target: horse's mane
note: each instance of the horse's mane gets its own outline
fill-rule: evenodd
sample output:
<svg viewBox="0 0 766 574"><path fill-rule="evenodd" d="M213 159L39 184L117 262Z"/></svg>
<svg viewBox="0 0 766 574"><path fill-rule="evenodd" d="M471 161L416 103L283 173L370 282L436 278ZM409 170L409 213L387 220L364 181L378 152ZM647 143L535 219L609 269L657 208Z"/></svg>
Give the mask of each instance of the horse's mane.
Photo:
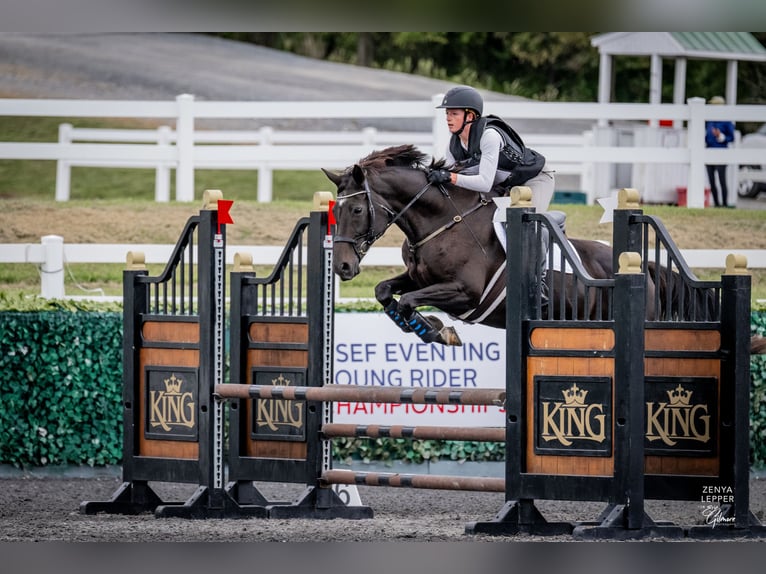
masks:
<svg viewBox="0 0 766 574"><path fill-rule="evenodd" d="M367 170L378 171L387 167L414 167L421 168L426 159L427 155L411 144L406 144L374 151L359 161L359 166Z"/></svg>

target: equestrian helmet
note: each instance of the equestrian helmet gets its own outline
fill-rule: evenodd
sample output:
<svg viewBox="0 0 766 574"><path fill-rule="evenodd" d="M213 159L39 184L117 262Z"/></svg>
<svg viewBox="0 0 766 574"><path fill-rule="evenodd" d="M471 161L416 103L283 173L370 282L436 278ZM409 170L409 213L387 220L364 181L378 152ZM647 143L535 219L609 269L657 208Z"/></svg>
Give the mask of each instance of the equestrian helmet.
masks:
<svg viewBox="0 0 766 574"><path fill-rule="evenodd" d="M467 109L475 112L478 118L482 115L483 109L483 99L479 92L473 88L468 86L457 86L446 92L441 105L437 106L437 109L442 108L456 108Z"/></svg>

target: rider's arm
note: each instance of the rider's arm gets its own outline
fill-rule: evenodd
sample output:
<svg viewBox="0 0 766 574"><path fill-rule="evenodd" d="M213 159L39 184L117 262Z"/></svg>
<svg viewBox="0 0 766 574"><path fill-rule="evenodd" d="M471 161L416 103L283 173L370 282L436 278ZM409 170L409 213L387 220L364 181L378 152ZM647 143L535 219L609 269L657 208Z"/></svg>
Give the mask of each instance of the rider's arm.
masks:
<svg viewBox="0 0 766 574"><path fill-rule="evenodd" d="M502 136L494 129L486 129L483 134L480 141L481 157L478 170L478 174L472 175L468 175L463 173L457 174L456 185L472 190L480 192L489 192L493 186L498 166L500 149L503 144Z"/></svg>

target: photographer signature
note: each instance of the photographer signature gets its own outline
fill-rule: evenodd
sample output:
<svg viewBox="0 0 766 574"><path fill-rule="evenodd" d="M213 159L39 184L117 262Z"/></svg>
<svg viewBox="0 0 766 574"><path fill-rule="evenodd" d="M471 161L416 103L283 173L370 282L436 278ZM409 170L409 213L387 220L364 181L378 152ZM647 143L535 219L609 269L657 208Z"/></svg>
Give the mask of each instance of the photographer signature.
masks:
<svg viewBox="0 0 766 574"><path fill-rule="evenodd" d="M702 508L702 513L705 518L705 524L716 526L717 524L734 523L735 517L732 516L728 517L724 515L724 511L720 506L712 505L707 505Z"/></svg>

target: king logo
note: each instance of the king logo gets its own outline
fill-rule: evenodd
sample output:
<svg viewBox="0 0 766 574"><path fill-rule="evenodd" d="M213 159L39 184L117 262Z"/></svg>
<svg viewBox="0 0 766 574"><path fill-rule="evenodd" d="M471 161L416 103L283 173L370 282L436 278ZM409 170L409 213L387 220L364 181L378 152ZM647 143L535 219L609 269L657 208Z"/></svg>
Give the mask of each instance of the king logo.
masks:
<svg viewBox="0 0 766 574"><path fill-rule="evenodd" d="M558 440L563 446L571 446L574 440L584 440L602 442L606 439L604 405L600 403L586 404L588 391L579 387L574 382L570 388L561 390L564 401L542 401L542 428L541 437L546 441Z"/></svg>
<svg viewBox="0 0 766 574"><path fill-rule="evenodd" d="M171 373L170 377L163 380L165 390L150 390L149 397L150 416L149 422L152 427L159 427L166 432L170 432L174 427L195 428L195 413L196 407L192 392L182 392L184 380Z"/></svg>
<svg viewBox="0 0 766 574"><path fill-rule="evenodd" d="M281 427L292 427L298 429L304 425L303 414L304 403L300 401L287 400L283 399L262 399L257 401L257 406L256 423L258 427L266 427L272 432L278 432ZM278 376L271 380L272 385L279 386L290 386L293 381L286 377L280 372Z"/></svg>
<svg viewBox="0 0 766 574"><path fill-rule="evenodd" d="M708 405L704 403L692 404L691 399L694 391L685 389L680 384L672 390L666 391L668 402L646 402L647 421L646 440L651 441L659 440L669 446L676 446L679 440L689 440L705 443L710 440L710 416L708 412Z"/></svg>

